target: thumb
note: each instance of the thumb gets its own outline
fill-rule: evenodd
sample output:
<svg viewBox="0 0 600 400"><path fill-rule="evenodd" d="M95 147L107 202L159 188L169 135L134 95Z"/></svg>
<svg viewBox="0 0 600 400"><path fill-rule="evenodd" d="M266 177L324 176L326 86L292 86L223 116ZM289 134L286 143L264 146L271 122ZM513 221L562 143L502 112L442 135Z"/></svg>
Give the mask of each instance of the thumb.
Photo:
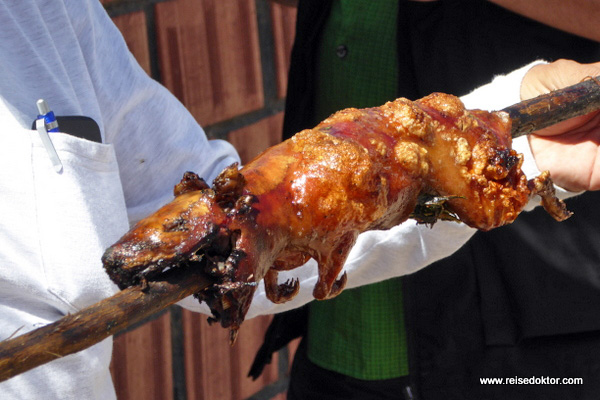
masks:
<svg viewBox="0 0 600 400"><path fill-rule="evenodd" d="M533 67L528 71L523 79L521 86L521 99L525 100L559 89L576 84L588 78L594 79L600 76L600 62L595 63L583 64L570 60L561 59L548 64L539 64ZM597 83L600 85L600 78Z"/></svg>

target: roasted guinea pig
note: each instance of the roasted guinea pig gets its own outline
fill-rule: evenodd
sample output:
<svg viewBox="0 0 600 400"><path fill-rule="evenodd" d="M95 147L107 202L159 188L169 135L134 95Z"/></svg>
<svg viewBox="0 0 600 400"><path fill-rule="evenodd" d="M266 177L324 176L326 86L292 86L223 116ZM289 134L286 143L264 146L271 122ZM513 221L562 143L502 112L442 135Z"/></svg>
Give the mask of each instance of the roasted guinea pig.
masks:
<svg viewBox="0 0 600 400"><path fill-rule="evenodd" d="M313 292L315 299L326 299L337 295L345 286L346 276L338 277L349 252L361 231L387 229L412 217L421 223L432 224L439 219L456 220L483 231L513 222L533 194L541 195L543 207L559 221L570 215L555 195L548 173L528 181L521 170L522 156L511 149L510 122L506 114L465 109L460 100L454 96L436 93L414 102L401 98L376 108L343 110L331 116L313 129L304 130L288 140L268 149L242 168L232 165L218 176L210 187L194 174L188 172L176 187L174 200L138 224L105 253L102 261L110 277L122 288L139 283L168 268L200 265L216 283L197 295L198 299L206 302L223 326L236 330L244 318L257 285L263 279L268 298L274 302L285 302L298 292L298 281L277 282L278 271L294 269L312 258L317 261L319 278Z"/></svg>

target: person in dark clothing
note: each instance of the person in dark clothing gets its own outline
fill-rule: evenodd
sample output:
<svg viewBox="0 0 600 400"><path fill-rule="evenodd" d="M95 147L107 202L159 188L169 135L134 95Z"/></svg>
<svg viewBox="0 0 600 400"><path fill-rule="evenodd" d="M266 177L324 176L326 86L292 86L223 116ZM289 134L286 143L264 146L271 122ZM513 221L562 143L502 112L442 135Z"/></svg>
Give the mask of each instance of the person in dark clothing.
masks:
<svg viewBox="0 0 600 400"><path fill-rule="evenodd" d="M595 312L600 304L600 283L596 274L600 253L593 245L596 235L593 204L598 194L589 192L569 202L570 207L581 217L558 225L538 210L521 216L513 225L487 233L479 233L463 248L454 255L412 275L342 293L338 298L275 317L270 336L296 337L296 333L282 332L291 318L304 337L294 360L288 398L400 398L444 399L497 398L589 398L598 391L593 381L597 378L600 319ZM396 97L416 99L436 91L464 95L499 74L504 74L537 59L569 58L583 63L599 60L600 44L528 19L486 1L443 0L424 2L402 1L378 2L380 26L363 31L361 26L369 20L367 8L361 9L360 2L308 0L299 2L296 39L292 55L284 124L284 139L314 124L339 108L374 106ZM361 343L377 341L377 345L344 352L326 351L340 338L322 341L337 323L330 318L337 314L343 321L360 304L386 298L385 308L373 307L378 313L368 312L359 331L372 327L356 340ZM479 378L510 377L535 377L583 377L586 385L484 385ZM353 85L356 72L343 63L352 55L367 53L367 64L375 65L372 81L356 83L356 96L350 91L338 92L330 78ZM363 49L353 43L352 28L364 39L372 29L387 30L394 28L392 39L381 34L376 48ZM306 325L297 323L302 312L308 314ZM379 332L391 332L394 325L397 331L382 338ZM311 350L311 336L314 343L326 343ZM357 360L356 366L337 367Z"/></svg>

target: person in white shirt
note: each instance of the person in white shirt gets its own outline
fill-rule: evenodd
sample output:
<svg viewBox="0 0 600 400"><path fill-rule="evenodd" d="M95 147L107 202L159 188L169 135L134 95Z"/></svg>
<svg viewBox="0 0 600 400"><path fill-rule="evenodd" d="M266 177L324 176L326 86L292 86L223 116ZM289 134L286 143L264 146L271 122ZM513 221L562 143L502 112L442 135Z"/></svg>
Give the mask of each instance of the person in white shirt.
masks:
<svg viewBox="0 0 600 400"><path fill-rule="evenodd" d="M0 213L0 340L24 333L75 312L115 293L117 289L104 272L100 261L103 251L129 229L130 224L154 211L172 198L172 189L186 170L194 171L210 182L222 169L240 160L234 148L225 141L209 141L201 128L180 102L163 87L148 77L129 52L121 35L97 0L0 0ZM347 264L349 286L356 286L412 272L456 251L473 233L471 228L451 223L439 223L432 230L408 222L388 231L369 232L361 236ZM108 339L81 352L62 358L0 383L0 399L114 399L115 395L109 371L112 341ZM31 129L33 120L37 117L37 99L45 99L57 115L80 115L90 117L98 124L101 134L101 144L63 132L52 132L50 136L62 165L60 173L54 169L37 131ZM553 155L567 147L559 141L545 140L558 148L537 153L540 141L532 139L535 161L529 149L526 138L518 148L526 154L530 174L538 173L536 164L551 170L558 184L568 190L597 190L600 183L588 179L593 171L594 145L567 170L552 162ZM471 107L486 108L498 93L504 93L507 104L518 101L522 78L529 71L540 71L544 64L533 68L523 68L464 99ZM293 273L302 275L302 291L295 301L278 308L266 299L263 290L259 290L248 317L281 311L309 302L317 268L310 264ZM575 76L581 79L588 69L600 76L600 66L562 65L579 70ZM593 129L584 137L572 135L571 150L596 133ZM207 312L194 299L182 303L189 308ZM597 120L577 119L580 131ZM550 77L561 72L558 65L547 66ZM390 268L398 264L400 254L404 269ZM564 128L546 133L564 133Z"/></svg>

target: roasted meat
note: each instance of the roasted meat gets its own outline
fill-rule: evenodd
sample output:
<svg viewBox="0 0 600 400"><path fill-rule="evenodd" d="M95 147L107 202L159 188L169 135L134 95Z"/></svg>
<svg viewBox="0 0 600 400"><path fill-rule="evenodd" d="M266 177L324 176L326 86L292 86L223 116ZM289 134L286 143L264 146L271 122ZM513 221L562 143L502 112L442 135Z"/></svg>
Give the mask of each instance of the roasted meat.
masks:
<svg viewBox="0 0 600 400"><path fill-rule="evenodd" d="M294 269L313 257L317 261L319 278L313 292L315 299L325 299L335 296L345 287L346 275L339 276L348 254L360 233L371 229L387 229L412 217L419 223L433 224L439 219L457 220L483 231L513 222L533 194L541 195L545 209L559 221L570 215L556 197L547 172L529 182L521 170L522 156L511 149L510 122L506 114L465 110L459 99L454 96L436 93L414 102L401 98L377 108L342 110L313 128L300 132L290 139L268 149L241 169L235 164L223 171L211 187L189 172L176 187L174 200L138 224L104 254L103 260L107 273L122 288L139 283L168 268L193 265L199 266L215 279L215 284L196 296L211 307L214 319L235 332L243 320L257 285L264 279L267 296L274 302L284 302L298 293L298 281L278 282L278 271Z"/></svg>

